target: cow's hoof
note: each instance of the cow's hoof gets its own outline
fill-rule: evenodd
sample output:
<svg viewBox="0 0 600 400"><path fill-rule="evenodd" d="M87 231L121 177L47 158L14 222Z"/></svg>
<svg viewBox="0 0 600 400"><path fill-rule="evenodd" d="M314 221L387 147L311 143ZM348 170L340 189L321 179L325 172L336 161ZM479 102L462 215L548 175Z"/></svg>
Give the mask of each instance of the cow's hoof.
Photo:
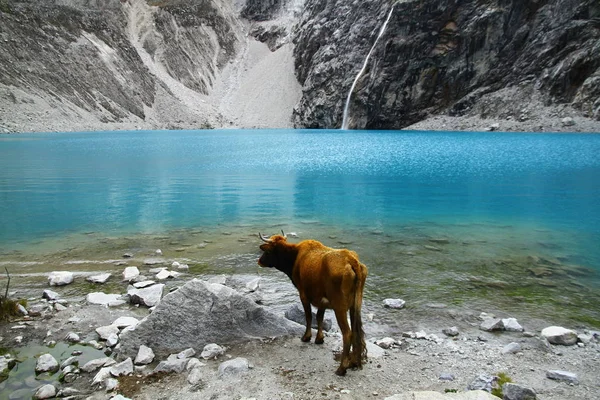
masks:
<svg viewBox="0 0 600 400"><path fill-rule="evenodd" d="M335 374L339 376L345 376L346 374L346 368L339 367L336 371Z"/></svg>
<svg viewBox="0 0 600 400"><path fill-rule="evenodd" d="M302 342L310 342L311 338L311 336L303 336L301 339Z"/></svg>
<svg viewBox="0 0 600 400"><path fill-rule="evenodd" d="M324 338L316 338L315 340L315 344L323 344L324 342Z"/></svg>

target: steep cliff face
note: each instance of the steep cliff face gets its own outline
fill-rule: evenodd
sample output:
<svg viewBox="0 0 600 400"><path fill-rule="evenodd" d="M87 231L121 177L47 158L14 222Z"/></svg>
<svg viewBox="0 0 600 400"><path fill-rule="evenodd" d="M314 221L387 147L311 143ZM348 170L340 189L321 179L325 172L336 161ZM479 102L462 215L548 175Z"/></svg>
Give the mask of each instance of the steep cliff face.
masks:
<svg viewBox="0 0 600 400"><path fill-rule="evenodd" d="M600 119L600 4L595 0L490 0L477 2L428 0L396 1L390 21L352 95L349 110L350 128L395 129L403 127L436 113L447 113L451 115L503 113L509 117L522 115L528 105L526 96L521 96L520 102L494 95L512 87L545 104L563 103L572 105L588 116ZM339 127L348 91L392 5L391 1L371 0L351 1L343 0L308 0L295 35L295 51L297 75L303 86L303 97L295 111L295 124L300 127ZM494 107L496 101L504 102L503 107Z"/></svg>
<svg viewBox="0 0 600 400"><path fill-rule="evenodd" d="M11 97L16 107L0 110L0 119L9 119L13 111L30 112L31 121L45 118L31 104L46 104L45 113L54 113L56 118L95 120L105 122L147 121L152 118L163 121L157 127L168 127L183 115L197 114L196 127L218 124L219 114L205 99L221 68L235 56L242 35L239 21L228 3L217 0L168 1L120 0L65 0L43 1L25 0L21 1L2 1L0 9L0 97ZM162 95L159 103L156 97L158 93Z"/></svg>

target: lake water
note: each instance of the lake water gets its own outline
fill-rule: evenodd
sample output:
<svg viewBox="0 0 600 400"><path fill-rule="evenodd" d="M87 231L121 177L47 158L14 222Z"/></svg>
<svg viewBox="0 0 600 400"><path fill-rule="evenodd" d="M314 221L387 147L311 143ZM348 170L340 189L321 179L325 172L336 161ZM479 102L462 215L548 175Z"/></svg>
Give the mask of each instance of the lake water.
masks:
<svg viewBox="0 0 600 400"><path fill-rule="evenodd" d="M348 247L357 251L370 270L366 296L373 309L385 297L401 297L416 309L442 305L480 310L497 309L533 316L573 320L586 325L600 326L600 135L383 131L283 130L212 130L164 132L112 132L0 135L0 267L8 267L18 284L43 286L43 282L25 279L51 270L70 269L82 274L123 268L114 265L124 252L133 253L139 265L159 247L167 263L176 260L189 263L194 273L241 273L270 275L256 266L259 241L256 234L295 233L299 239L313 238L335 247Z"/></svg>

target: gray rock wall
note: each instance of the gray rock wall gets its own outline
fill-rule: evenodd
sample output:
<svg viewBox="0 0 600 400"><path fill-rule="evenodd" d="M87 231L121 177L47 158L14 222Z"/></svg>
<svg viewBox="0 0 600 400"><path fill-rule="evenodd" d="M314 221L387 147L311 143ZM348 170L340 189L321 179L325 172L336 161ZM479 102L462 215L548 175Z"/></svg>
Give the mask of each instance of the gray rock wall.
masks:
<svg viewBox="0 0 600 400"><path fill-rule="evenodd" d="M351 128L394 129L406 126L434 113L448 113L458 115L468 114L481 97L507 87L523 85L541 93L546 103L571 103L585 114L600 119L599 81L600 77L600 3L593 0L490 0L477 2L427 0L397 2L392 18L355 90L350 109ZM295 124L300 127L340 127L347 93L390 8L390 1L308 0L295 37L296 74L303 85L303 97L295 112Z"/></svg>

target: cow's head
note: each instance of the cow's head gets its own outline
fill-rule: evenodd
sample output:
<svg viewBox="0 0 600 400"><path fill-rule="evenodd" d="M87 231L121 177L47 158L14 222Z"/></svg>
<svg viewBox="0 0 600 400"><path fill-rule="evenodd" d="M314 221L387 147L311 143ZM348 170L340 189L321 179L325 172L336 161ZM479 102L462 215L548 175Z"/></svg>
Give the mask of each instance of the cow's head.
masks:
<svg viewBox="0 0 600 400"><path fill-rule="evenodd" d="M258 261L259 266L279 269L282 260L281 260L287 244L287 238L284 232L282 230L282 235L274 235L269 238L259 233L260 239L265 242L259 246L263 253Z"/></svg>

